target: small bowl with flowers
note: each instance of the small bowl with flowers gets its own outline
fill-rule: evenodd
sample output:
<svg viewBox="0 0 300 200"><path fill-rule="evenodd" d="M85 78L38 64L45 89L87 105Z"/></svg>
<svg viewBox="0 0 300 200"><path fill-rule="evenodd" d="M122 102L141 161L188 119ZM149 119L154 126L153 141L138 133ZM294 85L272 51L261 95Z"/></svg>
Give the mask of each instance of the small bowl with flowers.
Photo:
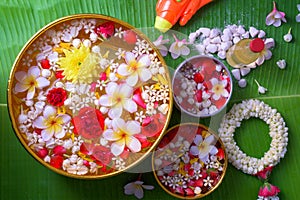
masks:
<svg viewBox="0 0 300 200"><path fill-rule="evenodd" d="M154 176L161 188L174 197L184 199L195 199L204 197L212 192L221 184L226 172L228 161L224 145L217 135L210 129L204 125L193 123L182 123L171 128L167 131L155 150L152 156L152 164Z"/></svg>
<svg viewBox="0 0 300 200"><path fill-rule="evenodd" d="M225 108L231 97L232 92L233 82L229 71L225 65L220 61L212 56L198 55L187 59L178 66L173 75L172 85L174 100L178 108L185 113L194 117L210 117L215 115Z"/></svg>

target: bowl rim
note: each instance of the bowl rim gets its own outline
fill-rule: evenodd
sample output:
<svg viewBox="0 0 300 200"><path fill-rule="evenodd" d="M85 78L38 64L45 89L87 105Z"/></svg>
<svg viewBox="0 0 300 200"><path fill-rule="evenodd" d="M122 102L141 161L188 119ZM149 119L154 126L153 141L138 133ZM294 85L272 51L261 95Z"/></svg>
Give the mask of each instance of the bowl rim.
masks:
<svg viewBox="0 0 300 200"><path fill-rule="evenodd" d="M164 134L164 136L168 134L171 131L181 126L195 126L203 128L213 135L220 143L222 148L224 151L224 156L225 154L224 160L225 160L223 169L224 169L221 177L216 185L210 190L206 193L204 194L200 194L193 196L183 196L173 193L164 186L158 178L155 168L155 150L152 154L152 158L151 161L152 169L155 179L160 187L166 192L174 197L182 199L196 199L204 197L208 195L218 188L219 186L222 182L226 174L228 163L228 156L225 149L225 146L223 142L216 132L211 129L208 127L202 124L191 122L187 122L185 123L177 124L168 129ZM163 139L162 137L161 141Z"/></svg>
<svg viewBox="0 0 300 200"><path fill-rule="evenodd" d="M21 61L21 59L29 47L43 34L55 26L66 22L78 19L94 19L101 20L112 21L128 29L132 30L139 36L150 44L166 71L166 78L168 82L169 87L171 88L171 82L170 73L168 68L164 59L158 50L153 43L142 31L126 22L116 18L110 16L99 14L84 13L78 14L68 15L57 19L47 24L37 31L23 46L16 57L11 69L8 80L7 89L7 99L8 109L11 125L15 134L22 145L31 156L41 164L52 171L64 176L79 179L101 179L114 176L122 173L132 168L133 168L147 158L156 147L160 140L163 136L169 124L173 109L173 93L171 89L169 92L169 110L166 116L166 121L160 135L149 149L145 152L138 159L127 166L123 169L112 172L107 174L97 175L82 175L72 174L67 172L62 169L58 169L52 166L39 157L37 155L27 144L25 140L19 130L17 125L16 118L16 113L13 112L13 102L12 97L14 96L12 87L14 74L17 70L17 67Z"/></svg>
<svg viewBox="0 0 300 200"><path fill-rule="evenodd" d="M226 65L218 59L216 57L207 55L198 55L190 57L189 57L179 64L175 71L174 70L172 81L172 91L174 91L173 86L174 88L175 82L175 78L177 74L178 74L180 70L184 65L192 60L197 59L205 58L214 60L215 61L221 65L225 70L227 73L230 80L230 90L229 95L224 105L217 111L211 114L203 115L198 115L188 111L182 107L180 103L178 102L174 92L173 93L173 99L177 108L181 111L185 112L184 113L189 115L193 117L201 118L205 118L214 116L220 113L226 106L230 100L233 92L233 80L230 72Z"/></svg>

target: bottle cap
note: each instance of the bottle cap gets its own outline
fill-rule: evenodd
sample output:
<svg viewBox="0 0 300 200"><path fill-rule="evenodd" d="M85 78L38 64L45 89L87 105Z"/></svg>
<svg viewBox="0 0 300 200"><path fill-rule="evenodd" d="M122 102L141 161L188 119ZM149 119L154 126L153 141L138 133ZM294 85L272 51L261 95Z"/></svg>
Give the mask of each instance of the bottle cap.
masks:
<svg viewBox="0 0 300 200"><path fill-rule="evenodd" d="M260 52L264 49L265 45L263 40L259 38L257 38L253 39L250 43L250 50L256 53L259 52Z"/></svg>

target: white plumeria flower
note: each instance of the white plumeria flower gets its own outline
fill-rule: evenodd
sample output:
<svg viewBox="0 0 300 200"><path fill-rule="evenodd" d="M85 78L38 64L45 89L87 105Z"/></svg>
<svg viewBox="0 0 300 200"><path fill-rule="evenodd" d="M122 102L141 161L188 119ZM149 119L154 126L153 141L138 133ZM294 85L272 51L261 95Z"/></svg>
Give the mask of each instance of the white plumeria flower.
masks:
<svg viewBox="0 0 300 200"><path fill-rule="evenodd" d="M33 123L33 124L36 128L43 129L41 133L41 135L44 141L47 141L51 139L53 135L57 138L63 138L65 135L64 124L67 124L71 119L70 115L64 114L57 114L57 112L55 108L51 106L46 106L43 112L43 116L39 116Z"/></svg>
<svg viewBox="0 0 300 200"><path fill-rule="evenodd" d="M36 66L32 66L34 67L29 68L28 72L20 71L15 73L15 76L18 82L15 86L15 92L18 92L16 93L27 91L27 99L32 99L34 96L36 89L41 89L45 87L50 85L50 81L45 78L41 76L41 70Z"/></svg>
<svg viewBox="0 0 300 200"><path fill-rule="evenodd" d="M151 63L151 61L148 55L144 54L137 58L137 60L136 61L135 55L131 52L126 52L125 54L125 58L126 64L124 63L120 64L120 65L117 70L117 73L123 76L127 77L126 82L129 85L133 87L140 79L143 83L144 82L148 81L152 76L152 75L151 71L147 68Z"/></svg>
<svg viewBox="0 0 300 200"><path fill-rule="evenodd" d="M173 36L175 40L175 42L171 44L170 49L169 47L169 52L170 52L173 59L177 59L180 55L185 55L185 56L189 54L190 53L190 49L185 45L188 44L185 39L181 40L178 40L176 36L174 34Z"/></svg>
<svg viewBox="0 0 300 200"><path fill-rule="evenodd" d="M168 50L166 46L164 45L167 44L169 41L169 39L163 39L163 35L160 35L157 39L157 40L152 43L158 48L162 56L166 56L168 52Z"/></svg>
<svg viewBox="0 0 300 200"><path fill-rule="evenodd" d="M123 111L123 108L129 112L132 113L137 111L137 107L136 103L132 100L133 88L126 84L124 84L118 85L118 84L114 82L110 82L105 89L106 93L106 94L101 96L99 100L99 102L102 106L109 107L111 108L108 113L109 117L113 118L117 118L121 116Z"/></svg>
<svg viewBox="0 0 300 200"><path fill-rule="evenodd" d="M126 122L122 119L120 118L116 118L112 120L112 128L114 129L108 129L103 132L103 137L109 141L114 141L111 145L111 152L116 156L120 155L124 150L125 146L129 148L132 152L139 152L141 149L141 145L140 141L136 138L135 139L134 135L140 133L141 129L140 124L136 121L129 121L125 123Z"/></svg>
<svg viewBox="0 0 300 200"><path fill-rule="evenodd" d="M226 89L227 84L228 84L227 80L224 80L220 81L216 78L212 78L210 81L212 84L212 88L211 90L213 94L212 97L215 100L219 100L221 96L225 97L225 98L229 96L229 92Z"/></svg>
<svg viewBox="0 0 300 200"><path fill-rule="evenodd" d="M209 161L209 154L214 155L218 152L218 150L215 146L214 147L215 139L213 135L210 135L204 139L201 135L197 135L194 140L195 145L190 148L190 153L193 155L198 156L201 161L206 162L208 159Z"/></svg>
<svg viewBox="0 0 300 200"><path fill-rule="evenodd" d="M126 195L130 195L134 194L138 199L142 199L144 195L144 193L143 189L149 190L153 190L154 188L154 186L150 185L142 185L145 183L141 181L134 181L136 182L128 183L128 184L124 186L124 192Z"/></svg>
<svg viewBox="0 0 300 200"><path fill-rule="evenodd" d="M255 80L255 81L258 86L258 92L261 94L265 94L267 92L267 88L264 87L259 84L257 80Z"/></svg>

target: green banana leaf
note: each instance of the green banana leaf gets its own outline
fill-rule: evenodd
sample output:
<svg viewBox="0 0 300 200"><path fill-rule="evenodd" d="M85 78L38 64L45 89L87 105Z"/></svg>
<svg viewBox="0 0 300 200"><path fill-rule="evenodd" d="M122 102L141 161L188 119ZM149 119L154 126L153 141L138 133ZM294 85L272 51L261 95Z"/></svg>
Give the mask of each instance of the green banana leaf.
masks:
<svg viewBox="0 0 300 200"><path fill-rule="evenodd" d="M135 197L125 195L123 189L124 185L137 179L138 174L127 173L101 180L81 180L73 179L56 174L43 166L27 153L15 135L9 118L6 97L7 80L14 61L19 52L28 39L41 28L56 19L68 15L82 13L94 13L108 15L125 21L138 28L153 27L155 16L155 10L156 0L17 0L0 0L0 7L0 114L0 199L46 199L50 200L57 199L73 200L80 199L135 199ZM300 112L300 23L295 22L295 16L299 13L296 0L285 1L277 0L277 8L286 13L287 22L278 28L265 25L265 19L268 13L272 11L273 5L271 0L260 1L256 0L249 1L243 0L216 0L197 12L185 27L174 25L173 30L188 36L190 32L196 31L199 27L222 28L229 24L240 24L246 27L253 26L266 31L268 37L275 38L276 46L272 51L273 57L247 75L248 86L243 89L239 88L235 80L233 94L227 109L245 99L255 98L262 100L278 110L284 118L289 129L289 138L288 151L285 157L274 169L269 181L281 189L279 196L282 199L294 200L299 198L300 192L298 188L300 181L300 160L297 156L300 138L299 130ZM221 185L212 193L202 199L256 200L259 187L263 184L256 177L244 174L229 164L225 177ZM251 156L260 157L269 149L270 139L268 126L259 119L251 119L243 122L242 126L236 130L235 138L241 149ZM146 184L155 186L154 191L145 191L143 199L175 199L157 185L154 175L150 172L143 174L142 179ZM189 121L196 120L181 115L179 111L174 107L170 126L180 123L182 120ZM222 114L212 118L201 119L200 122L217 130ZM269 90L265 95L258 94L254 79L256 79ZM165 61L173 70L183 59L174 60L169 55ZM284 42L283 37L291 26L294 38L291 43ZM285 59L287 63L287 68L281 71L275 64L280 59ZM143 162L150 162L148 159Z"/></svg>

